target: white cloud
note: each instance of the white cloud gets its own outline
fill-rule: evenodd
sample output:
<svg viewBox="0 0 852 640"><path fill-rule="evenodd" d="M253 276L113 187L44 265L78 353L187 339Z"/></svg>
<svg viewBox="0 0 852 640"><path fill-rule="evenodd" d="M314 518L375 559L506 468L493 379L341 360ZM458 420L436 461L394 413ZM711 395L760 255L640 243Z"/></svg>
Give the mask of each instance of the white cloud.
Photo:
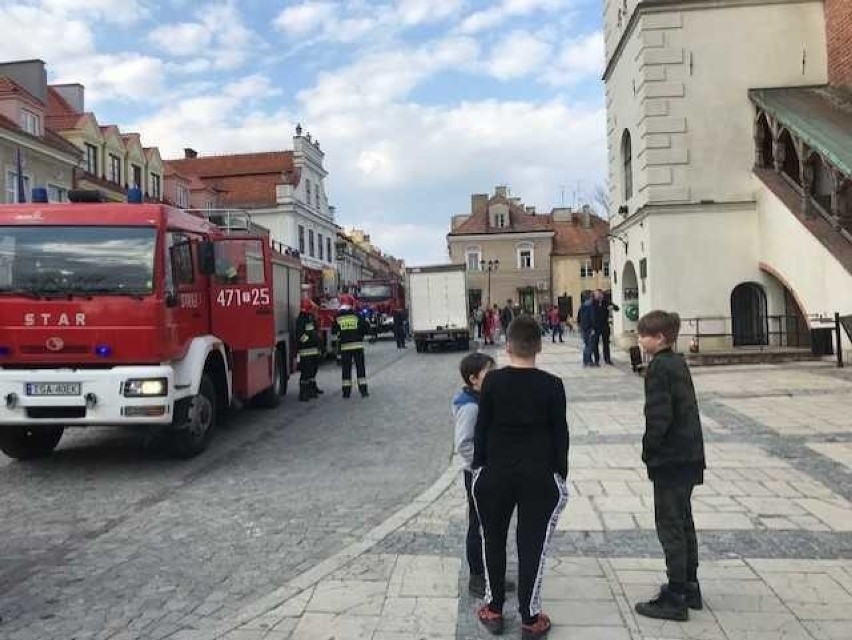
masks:
<svg viewBox="0 0 852 640"><path fill-rule="evenodd" d="M551 85L562 86L573 84L587 77L600 77L604 68L604 40L602 32L598 31L581 37L575 40L567 42L560 53L552 60L547 71L543 75L544 81Z"/></svg>
<svg viewBox="0 0 852 640"><path fill-rule="evenodd" d="M192 57L193 59L182 64L181 70L188 73L201 72L214 68L228 70L239 68L250 58L251 54L263 48L264 44L258 35L246 26L244 18L233 0L207 5L197 10L195 21L166 24L157 27L149 34L148 39L152 44L170 55L180 57Z"/></svg>
<svg viewBox="0 0 852 640"><path fill-rule="evenodd" d="M405 25L416 25L442 21L458 13L464 5L463 0L400 0L396 10L396 15Z"/></svg>
<svg viewBox="0 0 852 640"><path fill-rule="evenodd" d="M204 50L210 45L212 38L212 31L204 24L193 22L183 22L185 23L167 24L154 29L149 36L151 43L174 56L185 56L198 55L199 50Z"/></svg>
<svg viewBox="0 0 852 640"><path fill-rule="evenodd" d="M364 2L360 1L335 3L324 0L310 0L291 5L281 11L273 21L274 26L286 36L295 40L301 39L309 42L328 41L342 43L356 43L370 36L385 39L407 28L444 21L458 14L464 5L466 0L397 0L394 5L383 2Z"/></svg>
<svg viewBox="0 0 852 640"><path fill-rule="evenodd" d="M565 8L571 4L566 0L503 0L500 4L471 14L463 20L459 28L462 33L472 34L496 27L509 19L529 15L538 11L554 11Z"/></svg>
<svg viewBox="0 0 852 640"><path fill-rule="evenodd" d="M164 63L158 58L132 53L121 53L117 54L93 54L78 58L71 62L59 60L53 66L56 74L54 82L79 82L85 85L87 108L93 103L109 99L142 102L148 101L163 94L165 90Z"/></svg>
<svg viewBox="0 0 852 640"><path fill-rule="evenodd" d="M487 64L488 72L495 77L501 79L512 79L525 76L538 69L549 59L551 48L549 44L534 34L524 31L514 31L506 36L504 40L495 45L490 59Z"/></svg>
<svg viewBox="0 0 852 640"><path fill-rule="evenodd" d="M89 24L80 19L69 19L65 16L43 10L33 6L11 5L0 8L0 22L3 26L3 35L0 39L0 60L17 60L29 58L39 58L49 63L54 60L60 60L87 54L94 51L94 36Z"/></svg>
<svg viewBox="0 0 852 640"><path fill-rule="evenodd" d="M329 2L306 2L298 5L292 5L281 11L274 21L275 26L289 35L303 35L320 28L334 17L336 6Z"/></svg>
<svg viewBox="0 0 852 640"><path fill-rule="evenodd" d="M450 38L412 50L385 51L366 55L352 64L332 72L321 73L315 86L299 93L297 98L317 113L332 113L343 107L347 109L357 109L363 107L375 108L401 98L405 96L422 81L440 70L463 66L478 55L479 49L476 42L467 38Z"/></svg>
<svg viewBox="0 0 852 640"><path fill-rule="evenodd" d="M84 16L120 26L127 26L135 24L150 16L150 10L142 0L125 0L119 5L113 0L46 0L41 0L40 7L42 11L65 15L72 14L77 17Z"/></svg>
<svg viewBox="0 0 852 640"><path fill-rule="evenodd" d="M262 74L254 74L240 79L225 86L223 90L224 95L236 98L249 99L256 99L274 96L281 94L281 90L275 86L270 78Z"/></svg>

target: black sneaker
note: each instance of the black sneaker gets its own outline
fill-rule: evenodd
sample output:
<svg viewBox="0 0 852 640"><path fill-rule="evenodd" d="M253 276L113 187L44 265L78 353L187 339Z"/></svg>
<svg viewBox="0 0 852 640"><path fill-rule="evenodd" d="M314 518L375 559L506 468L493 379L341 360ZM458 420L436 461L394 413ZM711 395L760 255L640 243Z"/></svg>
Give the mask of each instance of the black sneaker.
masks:
<svg viewBox="0 0 852 640"><path fill-rule="evenodd" d="M672 590L670 586L667 584L661 587L658 595L653 599L647 602L640 602L635 605L635 609L638 614L651 618L678 621L687 621L689 616L685 596Z"/></svg>
<svg viewBox="0 0 852 640"><path fill-rule="evenodd" d="M697 582L690 582L686 583L686 587L684 595L688 608L694 610L703 610L703 602L699 583Z"/></svg>

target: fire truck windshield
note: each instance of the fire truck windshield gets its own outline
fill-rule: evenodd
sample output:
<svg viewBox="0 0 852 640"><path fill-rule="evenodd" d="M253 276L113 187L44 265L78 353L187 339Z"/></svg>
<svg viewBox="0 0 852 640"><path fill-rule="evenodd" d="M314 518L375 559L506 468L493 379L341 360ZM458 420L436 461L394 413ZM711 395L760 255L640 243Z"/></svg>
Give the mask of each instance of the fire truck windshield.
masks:
<svg viewBox="0 0 852 640"><path fill-rule="evenodd" d="M37 226L11 226L0 228L0 292L37 295L90 294L144 295L152 293L156 232L153 227Z"/></svg>
<svg viewBox="0 0 852 640"><path fill-rule="evenodd" d="M358 299L366 301L375 301L389 299L392 295L392 293L390 285L384 284L362 284L359 290Z"/></svg>

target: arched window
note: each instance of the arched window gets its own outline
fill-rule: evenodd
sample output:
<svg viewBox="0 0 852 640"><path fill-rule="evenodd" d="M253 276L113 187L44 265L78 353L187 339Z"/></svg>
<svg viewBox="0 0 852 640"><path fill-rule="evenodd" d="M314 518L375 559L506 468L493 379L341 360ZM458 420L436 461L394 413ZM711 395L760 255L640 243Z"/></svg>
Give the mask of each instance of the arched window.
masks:
<svg viewBox="0 0 852 640"><path fill-rule="evenodd" d="M832 179L830 174L831 168L824 163L820 155L813 152L809 160L813 173L813 179L810 191L811 196L825 212L831 212L831 196L833 189Z"/></svg>
<svg viewBox="0 0 852 640"><path fill-rule="evenodd" d="M784 161L782 167L782 173L800 187L802 184L799 163L799 156L794 142L789 132L785 128L780 137L780 141L784 149Z"/></svg>
<svg viewBox="0 0 852 640"><path fill-rule="evenodd" d="M623 192L625 201L629 200L632 196L633 192L632 162L632 148L631 137L629 131L625 129L622 136L621 145L622 172L623 186Z"/></svg>
<svg viewBox="0 0 852 640"><path fill-rule="evenodd" d="M467 270L470 271L477 271L481 270L480 262L482 253L480 246L468 246L465 251Z"/></svg>
<svg viewBox="0 0 852 640"><path fill-rule="evenodd" d="M757 148L759 152L756 163L759 168L773 168L773 161L774 157L773 150L773 137L765 114L761 114L758 120L757 125L756 136Z"/></svg>
<svg viewBox="0 0 852 640"><path fill-rule="evenodd" d="M516 244L517 264L517 268L521 270L528 269L534 269L535 265L534 244L527 242Z"/></svg>

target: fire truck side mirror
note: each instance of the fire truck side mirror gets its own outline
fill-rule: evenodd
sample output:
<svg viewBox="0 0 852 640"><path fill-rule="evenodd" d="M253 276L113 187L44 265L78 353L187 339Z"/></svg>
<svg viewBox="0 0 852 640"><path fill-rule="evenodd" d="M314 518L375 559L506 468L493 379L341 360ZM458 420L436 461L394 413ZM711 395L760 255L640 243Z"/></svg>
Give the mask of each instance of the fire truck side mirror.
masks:
<svg viewBox="0 0 852 640"><path fill-rule="evenodd" d="M209 275L215 274L216 267L215 262L215 247L213 242L209 241L205 241L198 244L198 250L199 269L202 274Z"/></svg>

